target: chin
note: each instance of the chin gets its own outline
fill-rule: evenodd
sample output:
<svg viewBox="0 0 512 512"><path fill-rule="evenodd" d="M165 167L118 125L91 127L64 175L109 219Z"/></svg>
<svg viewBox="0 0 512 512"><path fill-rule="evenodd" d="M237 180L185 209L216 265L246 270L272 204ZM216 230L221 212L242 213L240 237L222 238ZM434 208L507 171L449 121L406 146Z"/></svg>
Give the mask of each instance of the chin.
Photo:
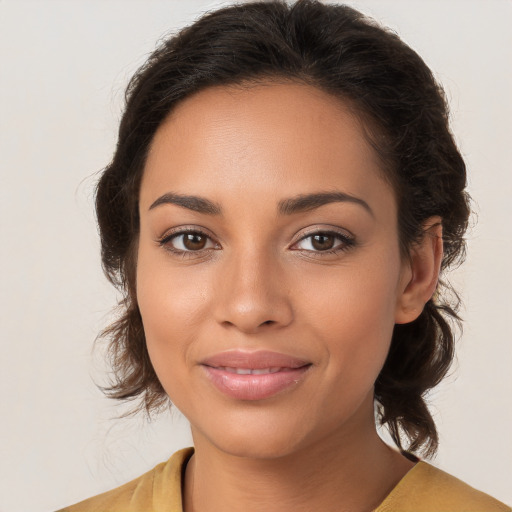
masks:
<svg viewBox="0 0 512 512"><path fill-rule="evenodd" d="M191 428L196 447L200 448L206 444L215 446L215 448L226 454L236 457L260 460L265 460L284 458L309 448L328 435L323 429L319 429L311 417L293 417L289 411L273 411L273 414L268 411L250 411L244 410L234 414L216 415L216 421L201 425L201 429Z"/></svg>
<svg viewBox="0 0 512 512"><path fill-rule="evenodd" d="M306 443L307 434L300 425L292 424L278 420L286 418L278 418L264 415L240 414L227 420L227 417L215 424L203 425L201 429L192 427L192 432L195 445L199 447L205 443L214 446L220 451L235 457L258 459L273 459L285 457L303 448Z"/></svg>
<svg viewBox="0 0 512 512"><path fill-rule="evenodd" d="M247 436L233 436L225 440L219 440L215 443L217 448L221 451L234 457L244 458L258 460L264 460L284 458L298 451L301 443L295 443L289 439L282 439L281 436L277 437L265 437L261 436L257 439L247 439Z"/></svg>

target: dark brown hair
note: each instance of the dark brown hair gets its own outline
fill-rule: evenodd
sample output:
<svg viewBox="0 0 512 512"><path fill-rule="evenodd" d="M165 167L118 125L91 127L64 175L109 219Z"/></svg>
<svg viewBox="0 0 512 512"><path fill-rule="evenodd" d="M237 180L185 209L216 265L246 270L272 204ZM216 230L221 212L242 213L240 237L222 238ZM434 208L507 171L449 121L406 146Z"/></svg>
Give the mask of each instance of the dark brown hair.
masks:
<svg viewBox="0 0 512 512"><path fill-rule="evenodd" d="M442 90L421 58L393 33L355 10L344 5L327 5L316 1L300 0L291 6L279 1L246 3L213 11L162 43L130 81L115 155L101 176L97 188L96 207L101 237L103 266L107 276L123 293L120 318L102 333L109 345L114 380L105 392L116 399L140 399L139 406L150 412L168 403L168 399L152 367L148 354L135 291L136 249L139 229L138 195L148 149L158 127L181 100L207 87L270 80L296 81L317 87L348 103L363 119L371 143L381 158L384 172L395 189L398 205L400 243L404 256L423 235L423 223L431 216L441 216L444 246L443 271L464 258L464 237L469 213L465 165L449 130L447 105ZM435 424L423 397L444 377L453 359L457 296L444 297L445 285L441 281L436 292L416 321L395 327L389 354L375 385L375 397L380 421L387 426L398 447L414 452L434 453L438 440Z"/></svg>

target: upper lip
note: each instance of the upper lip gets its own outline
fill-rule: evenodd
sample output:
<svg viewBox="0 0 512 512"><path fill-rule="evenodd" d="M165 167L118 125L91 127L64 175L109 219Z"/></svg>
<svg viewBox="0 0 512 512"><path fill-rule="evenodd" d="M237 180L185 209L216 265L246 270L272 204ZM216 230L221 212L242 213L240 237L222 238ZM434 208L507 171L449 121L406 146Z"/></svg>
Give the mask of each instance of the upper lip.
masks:
<svg viewBox="0 0 512 512"><path fill-rule="evenodd" d="M285 354L269 351L257 351L253 352L238 350L231 350L218 353L201 361L201 364L215 368L244 368L248 369L281 368L299 368L311 364L310 362Z"/></svg>

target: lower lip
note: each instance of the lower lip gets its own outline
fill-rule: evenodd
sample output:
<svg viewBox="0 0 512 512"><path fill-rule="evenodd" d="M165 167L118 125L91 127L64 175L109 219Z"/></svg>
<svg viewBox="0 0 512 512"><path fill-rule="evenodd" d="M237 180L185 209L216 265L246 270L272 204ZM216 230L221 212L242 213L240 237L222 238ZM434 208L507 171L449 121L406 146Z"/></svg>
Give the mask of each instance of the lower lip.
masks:
<svg viewBox="0 0 512 512"><path fill-rule="evenodd" d="M254 401L269 398L292 386L296 386L302 379L309 368L309 365L298 368L291 368L273 373L254 375L242 375L229 372L221 369L203 365L204 370L211 381L218 390L229 397L240 400L249 400Z"/></svg>

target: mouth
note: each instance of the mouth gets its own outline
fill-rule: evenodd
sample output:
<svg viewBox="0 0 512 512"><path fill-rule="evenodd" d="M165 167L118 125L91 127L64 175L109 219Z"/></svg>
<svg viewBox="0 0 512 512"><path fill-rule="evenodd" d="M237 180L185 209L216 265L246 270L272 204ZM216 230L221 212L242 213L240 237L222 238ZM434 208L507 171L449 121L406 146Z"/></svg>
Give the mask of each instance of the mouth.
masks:
<svg viewBox="0 0 512 512"><path fill-rule="evenodd" d="M297 385L302 381L308 369L313 365L309 362L283 354L265 351L254 352L236 351L230 351L215 355L203 361L201 365L209 380L219 392L233 399L254 401L269 398Z"/></svg>
<svg viewBox="0 0 512 512"><path fill-rule="evenodd" d="M219 370L234 374L241 375L262 375L274 373L281 371L287 370L287 368L276 367L268 368L247 368L225 367L215 367Z"/></svg>

